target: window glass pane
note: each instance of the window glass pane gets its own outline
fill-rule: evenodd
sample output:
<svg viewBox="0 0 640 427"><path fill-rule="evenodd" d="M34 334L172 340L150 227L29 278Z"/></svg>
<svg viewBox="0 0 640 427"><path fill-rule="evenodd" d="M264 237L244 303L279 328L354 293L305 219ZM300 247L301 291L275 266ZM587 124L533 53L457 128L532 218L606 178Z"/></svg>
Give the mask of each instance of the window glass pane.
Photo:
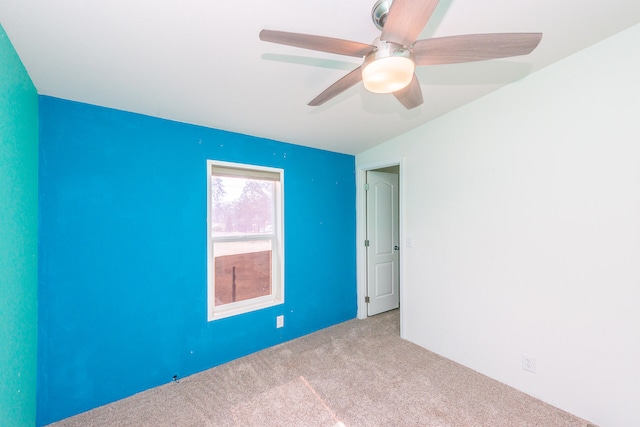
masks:
<svg viewBox="0 0 640 427"><path fill-rule="evenodd" d="M272 240L245 240L230 242L215 242L213 246L215 273L215 307L234 302L270 295L272 291L271 286L272 280Z"/></svg>
<svg viewBox="0 0 640 427"><path fill-rule="evenodd" d="M210 321L241 314L284 303L284 272L283 211L283 185L284 173L283 169L214 161L207 161L208 177L208 197L207 231L209 236L208 247L208 317Z"/></svg>
<svg viewBox="0 0 640 427"><path fill-rule="evenodd" d="M276 183L272 180L247 178L230 176L215 176L211 177L212 221L212 236L228 236L250 234L273 234L274 214L274 195Z"/></svg>

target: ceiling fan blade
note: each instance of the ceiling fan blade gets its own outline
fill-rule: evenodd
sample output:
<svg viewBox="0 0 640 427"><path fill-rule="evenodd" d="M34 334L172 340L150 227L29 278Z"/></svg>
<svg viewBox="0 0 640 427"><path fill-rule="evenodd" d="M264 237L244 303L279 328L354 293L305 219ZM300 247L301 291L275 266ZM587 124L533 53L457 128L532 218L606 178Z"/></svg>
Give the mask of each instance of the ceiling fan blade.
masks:
<svg viewBox="0 0 640 427"><path fill-rule="evenodd" d="M270 30L265 29L260 32L259 36L261 40L291 46L355 57L362 57L375 48L375 46L358 42L328 37L305 34L287 32Z"/></svg>
<svg viewBox="0 0 640 427"><path fill-rule="evenodd" d="M381 40L396 43L409 48L416 41L433 12L438 4L438 0L394 0L391 6L380 37Z"/></svg>
<svg viewBox="0 0 640 427"><path fill-rule="evenodd" d="M332 85L311 101L308 105L311 106L319 106L348 89L362 80L362 74L361 67L358 67L346 75Z"/></svg>
<svg viewBox="0 0 640 427"><path fill-rule="evenodd" d="M433 65L469 62L516 56L528 54L537 47L542 37L542 33L492 33L488 34L475 34L444 37L420 40L415 43L413 49L416 65Z"/></svg>
<svg viewBox="0 0 640 427"><path fill-rule="evenodd" d="M423 102L423 98L420 84L416 75L414 74L413 78L409 85L402 89L393 93L396 98L408 109L412 109L422 104Z"/></svg>

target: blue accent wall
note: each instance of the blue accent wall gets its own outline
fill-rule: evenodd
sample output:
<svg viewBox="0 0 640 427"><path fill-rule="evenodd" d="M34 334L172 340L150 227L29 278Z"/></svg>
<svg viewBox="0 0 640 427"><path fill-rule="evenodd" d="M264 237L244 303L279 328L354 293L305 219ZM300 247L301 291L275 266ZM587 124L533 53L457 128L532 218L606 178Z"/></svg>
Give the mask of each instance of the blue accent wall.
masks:
<svg viewBox="0 0 640 427"><path fill-rule="evenodd" d="M355 204L355 158L351 156L42 96L40 100L40 220L38 388L38 425L43 425L171 381L173 376L183 377L282 342L356 317ZM206 238L207 158L281 168L285 169L285 304L226 319L207 322L207 243ZM285 328L276 329L276 315L285 314Z"/></svg>

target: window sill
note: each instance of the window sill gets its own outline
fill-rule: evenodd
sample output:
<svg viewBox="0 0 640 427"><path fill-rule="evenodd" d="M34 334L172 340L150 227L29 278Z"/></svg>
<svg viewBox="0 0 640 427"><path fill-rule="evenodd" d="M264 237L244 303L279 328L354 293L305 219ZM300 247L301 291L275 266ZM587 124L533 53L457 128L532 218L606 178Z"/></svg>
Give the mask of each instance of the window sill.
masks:
<svg viewBox="0 0 640 427"><path fill-rule="evenodd" d="M278 298L271 296L266 297L237 302L224 305L213 309L208 316L208 321L213 321L250 312L262 309L279 305L284 303L283 298Z"/></svg>

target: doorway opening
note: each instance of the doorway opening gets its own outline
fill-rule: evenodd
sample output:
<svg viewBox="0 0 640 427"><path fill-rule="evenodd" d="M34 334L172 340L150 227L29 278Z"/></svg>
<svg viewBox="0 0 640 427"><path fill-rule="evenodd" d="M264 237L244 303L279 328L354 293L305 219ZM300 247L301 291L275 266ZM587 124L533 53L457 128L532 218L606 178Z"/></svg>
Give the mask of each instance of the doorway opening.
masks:
<svg viewBox="0 0 640 427"><path fill-rule="evenodd" d="M357 237L358 281L358 319L401 308L401 279L403 267L401 244L403 218L402 199L402 185L403 177L402 158L385 163L360 166L357 171ZM400 311L400 328L402 337L402 315Z"/></svg>
<svg viewBox="0 0 640 427"><path fill-rule="evenodd" d="M399 248L399 187L399 165L380 169L366 171L365 195L366 199L366 230L365 249L367 261L366 290L365 302L367 309L367 316L371 316L399 308L400 301L399 294L399 263L400 259Z"/></svg>

